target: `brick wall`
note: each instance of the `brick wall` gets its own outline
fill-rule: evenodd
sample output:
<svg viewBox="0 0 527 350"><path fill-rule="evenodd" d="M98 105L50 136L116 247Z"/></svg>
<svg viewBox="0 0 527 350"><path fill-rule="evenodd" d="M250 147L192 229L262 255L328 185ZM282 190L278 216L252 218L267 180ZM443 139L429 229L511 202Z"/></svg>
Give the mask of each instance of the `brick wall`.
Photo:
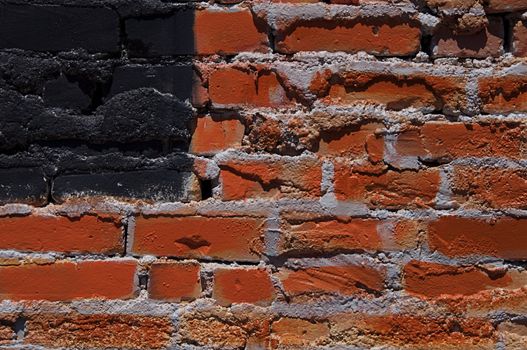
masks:
<svg viewBox="0 0 527 350"><path fill-rule="evenodd" d="M527 350L527 0L294 0L183 2L164 0L0 0L0 349L392 349Z"/></svg>

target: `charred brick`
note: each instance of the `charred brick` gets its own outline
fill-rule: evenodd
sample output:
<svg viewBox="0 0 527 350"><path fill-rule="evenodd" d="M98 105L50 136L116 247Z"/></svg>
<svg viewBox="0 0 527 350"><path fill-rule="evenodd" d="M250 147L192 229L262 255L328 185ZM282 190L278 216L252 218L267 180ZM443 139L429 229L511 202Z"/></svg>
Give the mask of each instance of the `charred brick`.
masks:
<svg viewBox="0 0 527 350"><path fill-rule="evenodd" d="M108 173L90 174L81 174L60 176L55 179L52 190L52 195L55 200L61 202L69 198L91 196L111 196L124 199L140 199L156 201L188 201L192 198L186 188L187 180L193 175L190 173L162 169L160 170L152 170Z"/></svg>
<svg viewBox="0 0 527 350"><path fill-rule="evenodd" d="M20 5L2 4L0 8L0 48L17 48L35 51L65 51L78 48L84 49L90 52L117 52L119 40L119 19L117 13L107 8L96 8L66 7L47 5Z"/></svg>
<svg viewBox="0 0 527 350"><path fill-rule="evenodd" d="M193 31L194 19L194 11L191 9L181 9L170 15L156 17L142 18L131 18L126 21L126 28L128 40L128 48L132 56L137 57L170 56L173 55L185 55L194 53L194 35Z"/></svg>
<svg viewBox="0 0 527 350"><path fill-rule="evenodd" d="M47 199L47 184L41 169L37 168L20 168L16 169L0 169L0 204L13 203L26 203L36 205L42 205L46 203Z"/></svg>
<svg viewBox="0 0 527 350"><path fill-rule="evenodd" d="M193 79L193 71L192 66L188 65L153 66L145 65L125 65L117 68L114 73L112 86L110 92L110 96L123 92L140 88L147 87L153 88L160 92L172 94L183 100L191 98Z"/></svg>

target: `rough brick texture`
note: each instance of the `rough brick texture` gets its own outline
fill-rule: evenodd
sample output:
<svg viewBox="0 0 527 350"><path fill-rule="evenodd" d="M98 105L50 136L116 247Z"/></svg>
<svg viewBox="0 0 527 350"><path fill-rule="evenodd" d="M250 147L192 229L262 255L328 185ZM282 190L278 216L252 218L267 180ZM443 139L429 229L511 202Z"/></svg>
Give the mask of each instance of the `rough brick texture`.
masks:
<svg viewBox="0 0 527 350"><path fill-rule="evenodd" d="M527 0L0 0L0 349L312 350L526 350L527 338Z"/></svg>

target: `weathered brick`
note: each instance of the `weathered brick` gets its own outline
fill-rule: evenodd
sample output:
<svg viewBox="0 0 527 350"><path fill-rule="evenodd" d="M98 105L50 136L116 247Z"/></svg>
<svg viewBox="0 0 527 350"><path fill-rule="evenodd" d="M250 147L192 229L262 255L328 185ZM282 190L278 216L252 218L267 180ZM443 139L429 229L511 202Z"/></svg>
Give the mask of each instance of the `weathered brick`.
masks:
<svg viewBox="0 0 527 350"><path fill-rule="evenodd" d="M42 170L41 168L30 168L0 169L0 204L13 203L25 203L40 206L46 204L47 200L48 186Z"/></svg>
<svg viewBox="0 0 527 350"><path fill-rule="evenodd" d="M324 323L319 323L304 319L284 317L272 323L271 343L273 348L292 347L296 348L323 345L329 341L330 333L328 325Z"/></svg>
<svg viewBox="0 0 527 350"><path fill-rule="evenodd" d="M275 47L278 52L290 54L301 51L341 51L353 53L362 51L381 56L407 56L416 53L420 46L420 29L415 21L400 17L389 18L390 25L385 22L389 19L383 18L371 19L360 17L352 20L334 19L294 20L281 27L276 36ZM339 25L335 26L334 21L338 21Z"/></svg>
<svg viewBox="0 0 527 350"><path fill-rule="evenodd" d="M256 67L257 71L252 71L246 68L231 66L216 69L210 76L209 81L209 90L210 98L214 106L220 107L239 108L246 106L251 107L279 107L290 106L292 102L283 84L283 79L275 72L264 68L266 67Z"/></svg>
<svg viewBox="0 0 527 350"><path fill-rule="evenodd" d="M124 249L124 237L119 217L108 215L84 215L80 217L70 218L63 216L49 216L32 215L28 216L17 216L0 218L0 249L24 251L30 251L44 252L49 251L69 253L114 254L121 253Z"/></svg>
<svg viewBox="0 0 527 350"><path fill-rule="evenodd" d="M117 52L119 48L119 19L118 14L109 8L101 7L69 7L49 5L40 5L2 4L0 8L0 48L17 48L36 51L64 51L81 48L91 52Z"/></svg>
<svg viewBox="0 0 527 350"><path fill-rule="evenodd" d="M495 329L490 321L484 318L465 318L451 315L423 314L416 315L412 314L396 314L372 315L356 313L347 313L334 315L330 320L331 335L339 338L339 343L360 348L385 347L391 347L411 349L451 349L455 350L478 349L490 350L496 347L496 339Z"/></svg>
<svg viewBox="0 0 527 350"><path fill-rule="evenodd" d="M89 315L73 314L54 314L43 313L28 316L26 334L23 341L27 345L34 345L57 348L77 348L81 349L96 348L145 349L164 349L169 343L174 327L170 318L136 315L120 315L98 314Z"/></svg>
<svg viewBox="0 0 527 350"><path fill-rule="evenodd" d="M269 348L270 321L271 316L265 313L259 313L255 310L243 310L237 312L230 309L216 307L203 311L196 311L184 313L179 322L179 333L182 343L197 346L206 347L214 349Z"/></svg>
<svg viewBox="0 0 527 350"><path fill-rule="evenodd" d="M196 53L201 55L218 54L229 55L247 51L252 52L267 52L269 45L265 24L260 20L253 16L250 10L245 8L230 8L226 9L212 8L198 11L195 14L194 36L195 34L195 49Z"/></svg>
<svg viewBox="0 0 527 350"><path fill-rule="evenodd" d="M317 160L311 159L287 160L283 159L277 160L268 159L262 160L249 158L243 161L239 160L225 161L220 164L221 171L220 176L223 191L222 195L224 200L241 200L249 198L296 197L316 197L321 195L321 182L322 174L321 165Z"/></svg>
<svg viewBox="0 0 527 350"><path fill-rule="evenodd" d="M486 0L486 10L491 13L496 12L511 12L518 11L527 10L527 4L522 0Z"/></svg>
<svg viewBox="0 0 527 350"><path fill-rule="evenodd" d="M443 296L469 296L489 289L502 288L514 289L524 286L527 280L527 276L516 271L498 271L494 272L481 270L473 266L464 267L438 264L419 261L411 261L404 268L404 280L405 290L410 293L426 297L435 298Z"/></svg>
<svg viewBox="0 0 527 350"><path fill-rule="evenodd" d="M527 208L527 171L522 168L516 169L485 167L455 166L453 174L453 181L452 186L453 198L459 203L468 206L478 206L504 209L505 208L512 208L523 209Z"/></svg>
<svg viewBox="0 0 527 350"><path fill-rule="evenodd" d="M41 300L68 301L78 299L100 298L107 299L127 299L135 296L136 262L129 260L111 260L109 261L84 261L80 262L62 261L45 265L32 264L15 266L0 266L0 278L3 282L0 288L0 295L2 299L21 300Z"/></svg>
<svg viewBox="0 0 527 350"><path fill-rule="evenodd" d="M203 154L205 155L217 153L232 148L240 148L245 131L245 127L240 120L211 116L204 116L197 119L197 123L190 146L190 152L197 154Z"/></svg>
<svg viewBox="0 0 527 350"><path fill-rule="evenodd" d="M474 255L492 256L509 260L521 260L526 259L527 251L527 238L524 234L526 225L525 220L510 218L498 218L491 220L447 216L431 222L428 229L429 243L431 249L440 251L441 253L451 257L458 257Z"/></svg>
<svg viewBox="0 0 527 350"><path fill-rule="evenodd" d="M418 229L417 223L406 220L388 220L384 221L372 219L364 219L356 218L344 220L313 218L312 220L298 219L293 218L288 219L282 226L278 252L282 254L298 256L306 254L310 255L318 253L323 254L362 250L370 251L387 250L401 250L413 248L417 239Z"/></svg>
<svg viewBox="0 0 527 350"><path fill-rule="evenodd" d="M360 103L373 103L383 105L392 110L401 110L407 108L415 108L427 111L443 111L449 114L466 108L465 86L466 82L463 77L441 76L435 76L417 72L405 75L394 73L372 73L357 71L351 71L336 73L327 70L317 73L311 81L310 90L314 93L324 102L331 105L338 104L346 105Z"/></svg>
<svg viewBox="0 0 527 350"><path fill-rule="evenodd" d="M200 272L200 265L195 263L177 262L173 263L169 262L154 263L150 268L148 286L149 298L167 301L193 300L200 296L201 291Z"/></svg>
<svg viewBox="0 0 527 350"><path fill-rule="evenodd" d="M517 20L512 22L512 51L515 56L523 57L527 57L527 21Z"/></svg>
<svg viewBox="0 0 527 350"><path fill-rule="evenodd" d="M367 157L373 161L379 161L383 158L384 148L384 138L375 134L376 130L384 128L382 124L371 123L362 126L358 129L348 130L343 130L339 132L328 131L321 134L321 138L318 149L318 153L322 155L331 156L360 157Z"/></svg>
<svg viewBox="0 0 527 350"><path fill-rule="evenodd" d="M220 269L214 270L214 280L213 297L220 305L229 306L234 303L250 303L264 306L270 304L273 300L275 296L274 288L268 272L262 269Z"/></svg>
<svg viewBox="0 0 527 350"><path fill-rule="evenodd" d="M175 170L162 169L158 170L151 170L120 172L112 172L85 174L75 174L58 176L54 181L54 185L52 189L52 197L59 202L63 202L73 198L96 196L111 196L123 199L141 199L153 201L157 200L172 201L187 201L197 198L197 194L193 191L192 182L193 174L190 172L182 172Z"/></svg>
<svg viewBox="0 0 527 350"><path fill-rule="evenodd" d="M296 270L281 269L279 277L282 282L285 293L291 297L297 296L315 294L334 294L346 296L360 294L381 294L384 288L384 273L371 267L359 265L349 265L345 266L327 266L313 267Z"/></svg>
<svg viewBox="0 0 527 350"><path fill-rule="evenodd" d="M450 160L465 157L508 157L518 159L523 158L524 154L523 145L525 141L525 132L523 127L513 124L498 123L487 125L483 124L465 123L430 122L420 127L405 131L398 135L395 146L397 154L403 156L416 156L425 158Z"/></svg>
<svg viewBox="0 0 527 350"><path fill-rule="evenodd" d="M150 254L162 256L188 257L230 260L253 261L258 261L263 248L262 238L264 225L264 220L255 218L201 217L196 216L186 217L149 217L139 216L136 220L135 232L132 251L137 254Z"/></svg>
<svg viewBox="0 0 527 350"><path fill-rule="evenodd" d="M476 33L464 34L456 34L450 26L441 26L432 37L432 49L434 57L470 57L475 58L498 57L503 53L504 33L504 26L501 18L490 17L488 26Z"/></svg>
<svg viewBox="0 0 527 350"><path fill-rule="evenodd" d="M523 112L527 111L527 80L524 75L509 75L507 76L497 76L481 78L479 80L479 96L483 105L482 110L487 113L502 113Z"/></svg>
<svg viewBox="0 0 527 350"><path fill-rule="evenodd" d="M356 170L350 166L345 164L336 164L335 169L335 193L338 199L363 202L370 207L384 207L391 208L414 207L425 207L434 205L437 192L439 188L439 172L434 169L421 170L416 172L412 171L402 171L382 170L378 172L361 172L360 169Z"/></svg>

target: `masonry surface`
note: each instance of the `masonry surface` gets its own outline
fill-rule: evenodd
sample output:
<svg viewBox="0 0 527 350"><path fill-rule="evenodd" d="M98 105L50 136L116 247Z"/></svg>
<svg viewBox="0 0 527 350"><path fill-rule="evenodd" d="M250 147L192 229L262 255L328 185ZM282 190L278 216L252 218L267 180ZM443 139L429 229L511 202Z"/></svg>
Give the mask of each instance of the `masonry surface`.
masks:
<svg viewBox="0 0 527 350"><path fill-rule="evenodd" d="M0 0L0 349L231 349L526 350L527 340L527 0L220 0L207 2L158 0Z"/></svg>

